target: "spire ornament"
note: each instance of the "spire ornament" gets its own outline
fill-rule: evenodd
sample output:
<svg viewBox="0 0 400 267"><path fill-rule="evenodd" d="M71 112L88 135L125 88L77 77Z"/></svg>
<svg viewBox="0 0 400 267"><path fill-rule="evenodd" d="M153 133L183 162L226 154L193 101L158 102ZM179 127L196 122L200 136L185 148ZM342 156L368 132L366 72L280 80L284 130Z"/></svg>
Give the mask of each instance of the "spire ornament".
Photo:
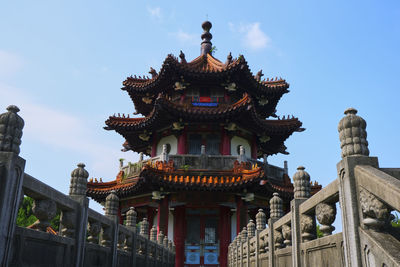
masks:
<svg viewBox="0 0 400 267"><path fill-rule="evenodd" d="M211 22L207 21L206 21L202 23L202 27L204 31L202 35L201 36L202 40L201 47L201 55L203 55L203 56L208 54L211 52L212 46L211 40L212 38L212 34L209 32L212 26Z"/></svg>

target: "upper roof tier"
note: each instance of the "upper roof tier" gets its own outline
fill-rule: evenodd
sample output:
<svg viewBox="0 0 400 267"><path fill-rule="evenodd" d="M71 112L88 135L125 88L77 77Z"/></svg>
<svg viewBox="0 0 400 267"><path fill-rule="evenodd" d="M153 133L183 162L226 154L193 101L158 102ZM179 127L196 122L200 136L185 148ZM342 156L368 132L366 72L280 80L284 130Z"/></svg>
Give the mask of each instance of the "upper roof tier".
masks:
<svg viewBox="0 0 400 267"><path fill-rule="evenodd" d="M172 55L168 55L163 64L159 73L152 69L152 78L128 77L123 83L122 89L127 91L135 105L136 111L144 115L148 115L154 106L150 100L155 100L159 93L171 94L181 89L186 89L193 85L218 85L222 87L231 94L239 94L247 93L260 100L256 106L259 113L265 117L269 116L275 112L276 106L283 94L288 92L289 85L285 80L280 78L261 80L262 74L261 70L255 77L251 72L247 63L243 56L233 60L229 54L226 64L223 63L209 54L202 55L187 63L182 52L180 61ZM149 101L143 101L143 97L147 97ZM182 87L176 88L180 85Z"/></svg>

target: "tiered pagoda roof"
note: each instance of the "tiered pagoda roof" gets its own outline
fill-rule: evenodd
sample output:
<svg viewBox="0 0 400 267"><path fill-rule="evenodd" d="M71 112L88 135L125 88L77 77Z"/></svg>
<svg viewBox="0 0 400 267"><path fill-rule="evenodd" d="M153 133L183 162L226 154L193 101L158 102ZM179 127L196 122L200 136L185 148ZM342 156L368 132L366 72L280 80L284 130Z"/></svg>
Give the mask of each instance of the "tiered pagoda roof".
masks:
<svg viewBox="0 0 400 267"><path fill-rule="evenodd" d="M157 162L145 164L139 174L132 177L123 178L123 171L119 173L116 180L109 182L99 182L90 180L87 185L87 195L99 202L103 202L113 189L120 198L127 198L131 196L143 194L158 190L162 187L165 192L174 191L174 192L185 191L202 191L240 193L244 191L256 193L265 196L272 196L272 192L279 192L282 198L289 200L293 199L293 186L287 174L283 175L281 182L276 181L272 182L262 168L247 162L235 162L233 169L222 171L199 169L186 170L182 169L175 169L172 161L166 162ZM312 195L322 188L317 183L312 186Z"/></svg>

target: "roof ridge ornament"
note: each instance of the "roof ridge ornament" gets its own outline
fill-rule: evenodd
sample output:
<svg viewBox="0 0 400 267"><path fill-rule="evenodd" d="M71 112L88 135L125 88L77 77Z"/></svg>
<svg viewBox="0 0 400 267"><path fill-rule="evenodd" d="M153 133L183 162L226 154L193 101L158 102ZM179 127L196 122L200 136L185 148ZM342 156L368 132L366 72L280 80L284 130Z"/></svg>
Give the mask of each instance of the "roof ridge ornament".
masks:
<svg viewBox="0 0 400 267"><path fill-rule="evenodd" d="M202 27L204 31L202 35L201 36L202 40L201 47L201 55L206 55L210 53L212 48L212 42L211 44L212 34L209 32L212 27L212 23L210 21L206 21L202 23Z"/></svg>

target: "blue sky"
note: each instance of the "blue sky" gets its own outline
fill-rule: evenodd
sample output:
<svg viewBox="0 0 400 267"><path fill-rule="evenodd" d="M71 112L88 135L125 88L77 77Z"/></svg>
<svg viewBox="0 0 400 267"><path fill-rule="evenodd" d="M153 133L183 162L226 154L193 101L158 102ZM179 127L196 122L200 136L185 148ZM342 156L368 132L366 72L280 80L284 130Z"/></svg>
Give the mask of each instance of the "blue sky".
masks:
<svg viewBox="0 0 400 267"><path fill-rule="evenodd" d="M283 160L289 160L289 172L292 177L298 165L304 165L313 179L325 185L336 178L336 164L340 159L337 125L347 107L355 107L366 121L371 155L378 156L382 167L399 167L399 121L400 3L396 1L255 1L249 2L237 1L2 1L0 13L0 108L3 112L9 104L17 104L26 123L20 155L27 160L26 172L63 192L68 194L70 174L78 162L85 162L91 177L102 177L104 181L113 180L118 171L118 158L136 161L137 154L120 152L123 140L118 134L103 130L104 122L113 113L134 113L134 107L126 92L120 90L121 82L129 75L147 75L150 66L158 70L169 52L177 56L182 49L188 60L198 57L200 50L201 23L207 18L212 22L213 45L217 47L215 56L224 62L229 51L236 57L240 54L244 55L254 73L262 69L266 77L284 77L290 84L290 93L283 96L278 106L278 115L292 114L300 118L307 131L294 134L286 143L290 154L270 157L269 162L283 167Z"/></svg>

